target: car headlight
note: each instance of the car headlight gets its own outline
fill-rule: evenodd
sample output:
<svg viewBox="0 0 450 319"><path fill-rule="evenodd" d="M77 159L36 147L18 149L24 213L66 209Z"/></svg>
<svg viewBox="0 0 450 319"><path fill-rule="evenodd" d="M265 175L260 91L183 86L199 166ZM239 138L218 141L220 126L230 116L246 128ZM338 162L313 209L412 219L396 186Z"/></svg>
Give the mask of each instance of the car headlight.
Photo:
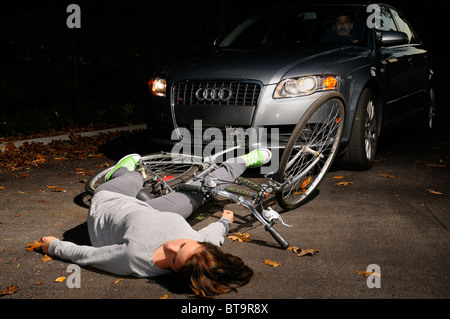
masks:
<svg viewBox="0 0 450 319"><path fill-rule="evenodd" d="M150 81L148 83L149 89L152 94L158 96L165 97L166 95L166 80L162 78L157 77L150 79Z"/></svg>
<svg viewBox="0 0 450 319"><path fill-rule="evenodd" d="M281 81L277 86L274 93L274 98L286 98L302 96L311 94L319 91L336 90L338 87L338 79L336 76L328 75L319 75L315 76L306 76L286 79Z"/></svg>

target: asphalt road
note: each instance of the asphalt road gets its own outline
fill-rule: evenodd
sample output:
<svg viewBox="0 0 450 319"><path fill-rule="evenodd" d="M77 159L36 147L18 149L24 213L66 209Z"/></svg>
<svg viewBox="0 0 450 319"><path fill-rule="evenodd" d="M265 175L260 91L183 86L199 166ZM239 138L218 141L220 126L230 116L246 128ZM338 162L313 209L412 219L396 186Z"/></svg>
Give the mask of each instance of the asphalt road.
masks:
<svg viewBox="0 0 450 319"><path fill-rule="evenodd" d="M268 233L243 208L223 202L203 207L189 219L195 229L199 229L216 220L223 205L235 212L236 220L229 233L242 232L250 234L250 242L238 242L226 238L223 249L242 257L255 272L253 280L237 292L215 298L256 299L448 299L450 295L450 265L449 238L450 216L450 138L444 128L429 137L407 125L385 135L381 142L374 167L368 171L355 172L335 169L328 173L320 188L320 193L314 200L295 210L283 213L283 218L292 228L277 226L291 245L304 249L318 249L316 255L298 257L295 253L280 249ZM0 173L0 280L0 290L16 284L20 289L13 294L0 296L0 300L15 299L120 299L124 298L153 299L165 298L193 300L193 295L182 294L175 289L170 276L153 279L144 279L116 276L89 268L80 269L80 288L68 288L73 281L54 282L60 276L68 277L73 273L67 271L71 263L59 260L42 261L43 254L26 251L27 244L48 234L79 243L87 242L86 214L90 196L85 196L83 180L107 163L111 164L123 155L132 152L147 153L157 148L138 138L131 141L117 141L102 147L105 157L83 160L61 160L32 169L26 177L16 178L13 172ZM368 278L358 272L368 270L368 265L375 265L378 276ZM265 265L264 258L282 264L277 267ZM65 192L54 192L46 186L59 186ZM341 181L353 182L345 186L336 186Z"/></svg>

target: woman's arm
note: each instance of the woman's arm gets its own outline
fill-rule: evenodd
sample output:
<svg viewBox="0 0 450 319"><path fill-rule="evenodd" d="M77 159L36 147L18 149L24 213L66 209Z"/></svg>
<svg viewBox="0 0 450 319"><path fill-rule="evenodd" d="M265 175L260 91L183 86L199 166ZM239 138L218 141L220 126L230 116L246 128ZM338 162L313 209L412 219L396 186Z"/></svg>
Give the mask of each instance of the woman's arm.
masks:
<svg viewBox="0 0 450 319"><path fill-rule="evenodd" d="M58 257L64 260L68 260L82 266L92 266L101 270L121 275L132 275L133 273L130 260L133 256L130 256L128 247L126 243L99 247L86 246L82 245L77 245L71 242L60 240L52 236L46 236L41 239L43 243L42 248L44 253Z"/></svg>
<svg viewBox="0 0 450 319"><path fill-rule="evenodd" d="M211 223L211 224L198 231L204 238L204 241L208 242L217 246L221 246L224 242L224 238L228 233L234 216L233 212L228 210L223 210L221 219L217 222Z"/></svg>

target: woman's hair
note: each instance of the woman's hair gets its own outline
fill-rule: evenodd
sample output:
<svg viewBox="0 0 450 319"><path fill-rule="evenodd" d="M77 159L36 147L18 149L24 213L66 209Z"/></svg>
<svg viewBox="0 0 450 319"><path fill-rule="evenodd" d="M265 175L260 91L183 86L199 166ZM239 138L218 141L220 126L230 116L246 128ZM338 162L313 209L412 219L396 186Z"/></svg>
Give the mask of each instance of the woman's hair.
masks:
<svg viewBox="0 0 450 319"><path fill-rule="evenodd" d="M242 259L229 253L226 253L216 246L209 243L204 242L200 244L206 248L203 251L192 255L182 268L179 269L176 274L178 283L193 290L198 295L205 297L210 297L224 293L236 291L236 289L245 285L249 282L253 274L253 270L243 263Z"/></svg>

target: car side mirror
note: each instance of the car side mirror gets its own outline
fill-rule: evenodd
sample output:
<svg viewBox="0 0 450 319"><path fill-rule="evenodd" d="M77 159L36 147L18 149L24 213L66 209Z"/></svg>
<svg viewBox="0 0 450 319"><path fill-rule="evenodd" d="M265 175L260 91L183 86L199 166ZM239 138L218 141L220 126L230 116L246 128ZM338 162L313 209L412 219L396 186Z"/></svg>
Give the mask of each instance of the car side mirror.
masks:
<svg viewBox="0 0 450 319"><path fill-rule="evenodd" d="M409 41L409 39L406 33L397 31L384 31L382 32L381 41L381 45L384 46L390 46L407 44Z"/></svg>

